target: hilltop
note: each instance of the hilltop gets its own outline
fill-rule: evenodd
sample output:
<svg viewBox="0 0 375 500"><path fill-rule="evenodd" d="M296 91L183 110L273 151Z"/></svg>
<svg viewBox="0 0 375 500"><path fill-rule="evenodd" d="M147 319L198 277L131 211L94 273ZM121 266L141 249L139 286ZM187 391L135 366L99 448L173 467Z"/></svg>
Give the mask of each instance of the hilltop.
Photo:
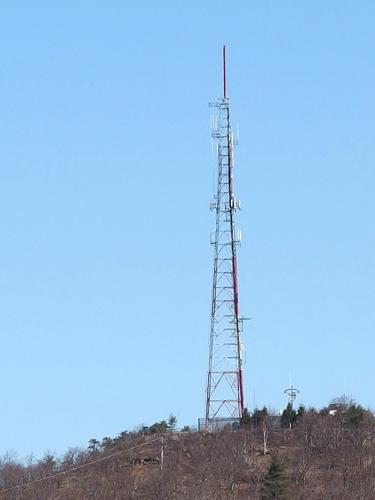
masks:
<svg viewBox="0 0 375 500"><path fill-rule="evenodd" d="M246 414L239 428L228 427L211 433L198 433L185 428L184 432L174 430L175 422L171 425L164 421L132 432L123 432L114 438L105 438L100 442L92 438L86 450L70 449L60 460L49 454L35 464L21 464L4 457L0 464L0 484L2 489L11 488L0 493L0 499L70 500L77 499L139 499L156 500L189 499L193 500L285 498L302 499L367 499L375 497L375 420L373 414L353 402L339 401L321 410L299 408L297 412L288 406L281 418L270 415L266 409L255 411L251 416Z"/></svg>

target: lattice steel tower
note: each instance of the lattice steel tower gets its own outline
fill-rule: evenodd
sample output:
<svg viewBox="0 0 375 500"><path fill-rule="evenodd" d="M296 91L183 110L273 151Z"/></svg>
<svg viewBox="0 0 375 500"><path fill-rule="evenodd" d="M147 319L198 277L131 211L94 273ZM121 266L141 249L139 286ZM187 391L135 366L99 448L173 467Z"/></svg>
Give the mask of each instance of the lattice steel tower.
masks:
<svg viewBox="0 0 375 500"><path fill-rule="evenodd" d="M216 222L215 231L211 238L211 243L214 248L214 257L211 314L209 345L209 363L206 394L206 409L205 420L208 427L223 418L236 419L241 418L244 408L244 401L241 336L243 318L239 314L237 263L237 248L240 242L241 234L235 230L235 213L240 207L240 203L235 197L233 190L233 153L234 143L231 125L230 108L230 101L227 96L226 73L226 54L224 45L223 50L223 97L209 105L217 108L217 116L213 119L212 136L217 144L217 189L210 207L216 213Z"/></svg>

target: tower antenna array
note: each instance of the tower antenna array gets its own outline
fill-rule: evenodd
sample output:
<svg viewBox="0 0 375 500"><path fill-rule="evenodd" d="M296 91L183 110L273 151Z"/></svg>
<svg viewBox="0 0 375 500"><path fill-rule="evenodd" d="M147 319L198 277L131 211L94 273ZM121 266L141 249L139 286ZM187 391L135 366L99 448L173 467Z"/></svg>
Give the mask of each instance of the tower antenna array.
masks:
<svg viewBox="0 0 375 500"><path fill-rule="evenodd" d="M237 249L241 239L241 233L235 230L235 215L241 204L235 197L233 189L233 174L234 160L233 154L234 142L231 126L230 101L227 96L226 49L224 44L223 49L223 97L209 106L217 108L217 116L213 123L212 138L217 142L217 181L216 192L210 206L215 213L215 230L211 237L211 243L214 249L211 314L209 341L209 361L206 394L205 428L214 428L220 422L237 421L242 417L244 407L244 400L241 335L243 320L239 314L238 280L237 267Z"/></svg>

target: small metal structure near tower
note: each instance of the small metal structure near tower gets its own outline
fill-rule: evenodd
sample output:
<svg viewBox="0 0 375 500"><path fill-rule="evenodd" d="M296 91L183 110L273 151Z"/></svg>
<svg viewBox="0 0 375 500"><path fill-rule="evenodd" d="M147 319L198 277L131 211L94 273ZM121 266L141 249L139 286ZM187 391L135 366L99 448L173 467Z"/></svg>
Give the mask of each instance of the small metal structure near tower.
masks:
<svg viewBox="0 0 375 500"><path fill-rule="evenodd" d="M300 391L296 388L292 386L292 383L291 386L285 390L284 391L285 395L286 393L288 397L288 402L291 406L292 407L295 400Z"/></svg>
<svg viewBox="0 0 375 500"><path fill-rule="evenodd" d="M285 395L286 393L288 397L288 403L287 408L286 408L283 413L283 417L285 414L286 416L289 420L289 429L291 429L295 420L296 414L296 413L293 409L293 404L295 400L300 392L300 391L291 384L290 383L290 387L285 390L284 391Z"/></svg>
<svg viewBox="0 0 375 500"><path fill-rule="evenodd" d="M234 195L233 180L234 157L233 153L234 141L231 124L230 101L227 95L226 64L226 50L224 45L223 50L223 97L209 105L218 109L212 124L212 137L217 145L217 181L216 192L209 208L215 213L215 230L211 235L211 241L214 251L211 313L209 341L209 361L206 391L206 404L205 419L200 419L199 427L208 430L213 430L228 424L238 423L244 411L244 398L241 333L244 319L240 317L239 308L237 262L237 249L241 241L241 233L235 229L235 215L241 204Z"/></svg>

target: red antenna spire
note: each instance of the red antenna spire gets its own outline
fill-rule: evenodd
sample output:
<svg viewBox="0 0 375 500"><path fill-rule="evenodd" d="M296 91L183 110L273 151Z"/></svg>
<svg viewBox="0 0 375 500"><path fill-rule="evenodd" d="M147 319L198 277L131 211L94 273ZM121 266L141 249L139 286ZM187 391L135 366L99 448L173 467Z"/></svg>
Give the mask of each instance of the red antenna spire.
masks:
<svg viewBox="0 0 375 500"><path fill-rule="evenodd" d="M226 92L226 47L227 46L223 45L223 88L224 98L226 98L227 97Z"/></svg>

